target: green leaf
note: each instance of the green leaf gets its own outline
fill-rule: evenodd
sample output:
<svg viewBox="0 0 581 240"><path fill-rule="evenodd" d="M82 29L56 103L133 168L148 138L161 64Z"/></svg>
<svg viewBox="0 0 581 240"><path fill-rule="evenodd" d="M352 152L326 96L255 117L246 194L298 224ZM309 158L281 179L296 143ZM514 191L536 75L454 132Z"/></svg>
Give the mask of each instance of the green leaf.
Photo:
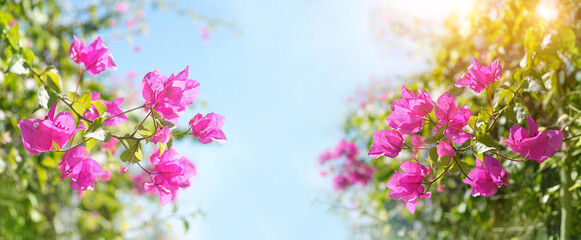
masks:
<svg viewBox="0 0 581 240"><path fill-rule="evenodd" d="M37 97L38 105L42 107L43 108L47 109L50 98L49 94L43 86L40 86L37 93Z"/></svg>
<svg viewBox="0 0 581 240"><path fill-rule="evenodd" d="M429 150L429 155L431 159L434 163L438 162L438 158L439 158L437 151L437 148L435 147L431 147Z"/></svg>
<svg viewBox="0 0 581 240"><path fill-rule="evenodd" d="M160 156L164 153L167 147L166 144L164 144L160 142L159 144L160 146Z"/></svg>
<svg viewBox="0 0 581 240"><path fill-rule="evenodd" d="M143 128L144 129L140 129L137 133L143 136L144 137L146 137L152 135L152 132L150 130Z"/></svg>
<svg viewBox="0 0 581 240"><path fill-rule="evenodd" d="M101 117L97 117L85 132L84 137L97 139L97 140L101 141L105 141L110 133L104 130L103 127L104 119Z"/></svg>
<svg viewBox="0 0 581 240"><path fill-rule="evenodd" d="M524 103L523 101L518 98L514 98L514 103L509 106L505 112L506 114L505 116L512 122L518 124L522 124L526 118L528 114L528 109Z"/></svg>
<svg viewBox="0 0 581 240"><path fill-rule="evenodd" d="M23 51L24 59L30 64L32 64L34 60L35 56L32 50L28 49L24 49Z"/></svg>
<svg viewBox="0 0 581 240"><path fill-rule="evenodd" d="M92 106L93 104L96 108L98 112L99 116L101 116L106 112L107 108L106 106L102 101L98 100L96 101L92 101Z"/></svg>
<svg viewBox="0 0 581 240"><path fill-rule="evenodd" d="M482 132L478 132L476 135L476 141L484 144L489 147L496 149L500 148L499 147L497 143L488 135Z"/></svg>
<svg viewBox="0 0 581 240"><path fill-rule="evenodd" d="M472 151L476 154L475 155L483 154L485 152L489 150L493 150L494 148L486 146L486 145L480 142L476 141L471 145L471 147ZM480 160L480 157L479 158Z"/></svg>
<svg viewBox="0 0 581 240"><path fill-rule="evenodd" d="M447 129L448 125L446 124L439 128L438 130L434 136L429 137L424 140L424 143L429 144L431 144L436 143L440 141L444 138L445 138L444 131Z"/></svg>
<svg viewBox="0 0 581 240"><path fill-rule="evenodd" d="M123 162L128 162L132 160L133 163L136 163L142 160L142 155L140 147L140 142L134 141L134 143L126 150L122 153L121 153L120 157ZM133 156L133 161L132 159Z"/></svg>
<svg viewBox="0 0 581 240"><path fill-rule="evenodd" d="M173 143L174 139L173 136L170 136L170 138L167 143L167 149L171 149L172 145L173 147Z"/></svg>
<svg viewBox="0 0 581 240"><path fill-rule="evenodd" d="M163 119L163 117L156 111L152 109L151 110L152 114L155 120L156 119Z"/></svg>
<svg viewBox="0 0 581 240"><path fill-rule="evenodd" d="M90 108L92 103L91 100L91 93L92 92L88 91L84 93L83 94L75 100L77 101L73 103L73 107L79 114L83 114L86 110ZM70 99L74 99L74 96L73 98Z"/></svg>
<svg viewBox="0 0 581 240"><path fill-rule="evenodd" d="M87 152L94 148L97 144L100 141L94 138L93 138L89 140L85 143L86 151Z"/></svg>
<svg viewBox="0 0 581 240"><path fill-rule="evenodd" d="M483 107L478 115L477 119L483 122L488 123L488 122L491 118L492 114L492 108L488 107Z"/></svg>
<svg viewBox="0 0 581 240"><path fill-rule="evenodd" d="M167 126L171 128L175 127L175 123L174 125L173 123L166 120L161 120L161 124L164 126Z"/></svg>
<svg viewBox="0 0 581 240"><path fill-rule="evenodd" d="M183 222L185 230L185 232L188 232L189 228L189 224L188 221L184 219Z"/></svg>
<svg viewBox="0 0 581 240"><path fill-rule="evenodd" d="M450 163L452 159L453 158L451 158L447 156L443 156L445 157L440 158L440 163L444 166L448 166Z"/></svg>
<svg viewBox="0 0 581 240"><path fill-rule="evenodd" d="M524 87L524 91L528 92L541 93L547 90L544 85L542 78L542 77L538 72L531 68L530 67L527 71L523 72Z"/></svg>
<svg viewBox="0 0 581 240"><path fill-rule="evenodd" d="M43 79L47 85L48 86L57 92L60 92L61 90L61 85L59 76L56 73L48 71L42 75Z"/></svg>

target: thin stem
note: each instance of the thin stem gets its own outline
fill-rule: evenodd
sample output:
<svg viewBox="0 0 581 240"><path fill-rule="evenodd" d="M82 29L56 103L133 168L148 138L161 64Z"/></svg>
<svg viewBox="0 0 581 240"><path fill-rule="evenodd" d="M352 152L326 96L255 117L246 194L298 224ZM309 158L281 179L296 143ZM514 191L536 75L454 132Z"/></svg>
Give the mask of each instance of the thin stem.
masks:
<svg viewBox="0 0 581 240"><path fill-rule="evenodd" d="M129 110L123 112L115 115L113 115L107 118L108 119L110 119L124 114L140 109L145 107L145 103L144 105L139 106Z"/></svg>
<svg viewBox="0 0 581 240"><path fill-rule="evenodd" d="M88 141L92 139L93 138L90 138L86 139L78 144L74 146L70 146L69 149L63 150L49 150L52 152L66 152L83 144ZM71 143L72 145L72 140Z"/></svg>
<svg viewBox="0 0 581 240"><path fill-rule="evenodd" d="M492 85L489 85L489 88L486 88L489 94L489 97L491 109L493 122L495 121L494 108L492 100L492 93L490 89L492 88Z"/></svg>
<svg viewBox="0 0 581 240"><path fill-rule="evenodd" d="M82 68L81 67L79 63L79 75L76 87L74 97L73 95L73 100L72 102L74 103L76 99L76 97L80 83L83 72Z"/></svg>
<svg viewBox="0 0 581 240"><path fill-rule="evenodd" d="M60 96L56 96L66 104L78 117L88 122L93 123L93 121L88 119L84 117L80 113L76 111L77 110L73 108L72 103L70 104L63 98L60 97Z"/></svg>
<svg viewBox="0 0 581 240"><path fill-rule="evenodd" d="M496 153L497 157L501 157L506 159L509 160L517 162L523 162L528 161L528 159L522 160L524 159L515 159L507 157L497 153L498 152L494 152L495 155Z"/></svg>
<svg viewBox="0 0 581 240"><path fill-rule="evenodd" d="M453 158L454 162L455 162L460 170L466 177L472 181L474 181L469 177L468 176L461 167L458 162L455 156Z"/></svg>
<svg viewBox="0 0 581 240"><path fill-rule="evenodd" d="M136 134L139 129L151 114L152 112L153 111L149 111L148 113L138 126L136 128L134 131L131 135L132 138L135 134Z"/></svg>
<svg viewBox="0 0 581 240"><path fill-rule="evenodd" d="M404 143L403 142L403 146L407 147L404 149L414 149L425 150L429 150L429 148L417 147L411 147Z"/></svg>
<svg viewBox="0 0 581 240"><path fill-rule="evenodd" d="M565 139L562 141L567 141L577 138L581 136L581 134L577 134L579 135L572 136Z"/></svg>
<svg viewBox="0 0 581 240"><path fill-rule="evenodd" d="M453 164L452 162L445 168L444 172L441 173L435 180L431 181L427 181L428 183L430 185L439 180L449 169ZM429 190L429 185L428 187Z"/></svg>
<svg viewBox="0 0 581 240"><path fill-rule="evenodd" d="M178 133L174 133L171 135L179 135L188 134L191 129L191 126L189 129L184 132Z"/></svg>

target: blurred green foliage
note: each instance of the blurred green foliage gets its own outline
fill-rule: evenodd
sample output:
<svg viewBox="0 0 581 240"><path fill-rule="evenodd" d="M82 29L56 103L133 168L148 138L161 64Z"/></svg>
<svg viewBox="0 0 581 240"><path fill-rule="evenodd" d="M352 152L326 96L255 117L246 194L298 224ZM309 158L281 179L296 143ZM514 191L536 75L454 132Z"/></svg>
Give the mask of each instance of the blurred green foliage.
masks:
<svg viewBox="0 0 581 240"><path fill-rule="evenodd" d="M430 60L431 70L408 77L404 83L410 90L426 89L435 101L445 90L456 96L459 106L468 106L475 115L473 122L482 123L482 131L486 130L499 145L498 151L507 157L521 158L499 139L507 136L511 125L525 126L523 121L528 113L540 126L564 131L564 143L560 152L540 165L534 161L516 162L500 159L504 167L510 174L509 187L502 187L496 195L491 197L471 197L471 187L462 182L464 176L454 169L438 182L443 191L437 192L435 183L431 188L432 198L419 200L415 216L406 211L403 202L390 199L385 184L401 163L411 158L410 154L393 159L384 157L371 160L371 165L377 168L372 186L366 189L368 197L360 198L361 213L369 220L354 227L356 233L378 239L558 239L574 239L581 234L581 175L581 66L581 47L579 39L581 32L581 1L569 0L552 1L555 5L549 9L557 12L555 19L546 19L537 13L538 1L507 0L478 2L467 20L451 16L446 22L446 33L441 37L434 37L433 46L439 51ZM380 84L371 86L370 92L381 91L388 99L374 98L363 106L353 109L345 124L346 137L369 149L374 131L388 129L385 118L390 114L389 103L400 97L398 87ZM502 80L494 84L494 114L503 116L495 122L489 121L491 105L488 93L475 94L470 88L458 88L453 85L467 69L473 57L485 64L498 57L504 69ZM443 172L442 162L431 160L427 151L422 151L417 157L424 165L433 164L434 175ZM471 150L462 155L462 165L474 167L475 155ZM432 136L431 128L419 133L426 137ZM478 143L467 141L463 147ZM406 144L411 145L407 136Z"/></svg>

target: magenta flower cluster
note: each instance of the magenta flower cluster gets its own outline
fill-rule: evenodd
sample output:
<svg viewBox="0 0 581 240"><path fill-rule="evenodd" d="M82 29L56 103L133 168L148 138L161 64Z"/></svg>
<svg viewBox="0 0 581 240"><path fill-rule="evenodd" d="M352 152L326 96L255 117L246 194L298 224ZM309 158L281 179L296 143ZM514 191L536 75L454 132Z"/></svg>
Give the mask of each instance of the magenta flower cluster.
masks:
<svg viewBox="0 0 581 240"><path fill-rule="evenodd" d="M415 154L422 150L429 150L423 146L426 138L418 135L411 135L412 148L405 144L405 135L421 132L428 121L433 127L433 134L440 132L444 135L436 140L436 149L437 157L450 159L446 172L454 163L461 167L457 156L469 148L458 150L453 144L461 145L474 138L474 134L465 130L473 115L468 107L458 107L455 97L447 91L439 97L435 103L427 92L420 89L415 93L402 85L400 98L391 103L391 113L386 119L391 130L381 130L374 133L373 138L374 143L369 150L368 156L375 158L383 156L393 158L397 157L403 149L411 149L416 163L409 161L402 163L400 167L404 172L396 172L389 180L386 185L390 190L389 196L394 199L404 201L409 212L414 213L417 202L420 198L430 198L429 186L442 176L441 174L436 180L428 176L431 171L417 160ZM512 150L520 154L524 158L533 159L540 163L551 157L560 149L563 138L562 132L555 130L539 131L535 121L527 115L528 130L519 126L512 126L508 139L502 138ZM469 172L464 180L466 184L472 186L473 196L481 196L488 197L494 195L501 186L508 186L509 173L504 170L499 160L490 156L484 156L476 161L476 167ZM459 87L468 86L478 94L486 89L490 92L490 84L501 79L502 75L502 68L498 59L484 66L474 58L468 70L455 85ZM432 119L432 110L436 120Z"/></svg>
<svg viewBox="0 0 581 240"><path fill-rule="evenodd" d="M368 165L363 161L357 160L359 153L357 145L353 142L351 142L341 139L333 150L327 150L320 155L318 161L319 165L330 165L329 171L335 173L333 180L333 186L335 190L342 191L353 185L358 184L361 186L365 186L372 178L373 173L375 172L375 168ZM344 161L334 161L332 160L344 159ZM326 174L326 171L321 173Z"/></svg>
<svg viewBox="0 0 581 240"><path fill-rule="evenodd" d="M145 75L142 82L143 105L127 111L120 110L124 98L119 97L110 102L102 99L99 91L90 94L91 105L79 113L77 108L55 114L57 103L52 106L44 119L23 119L17 124L22 133L22 142L25 149L36 155L47 151L64 152L62 160L59 165L62 182L69 177L71 188L78 191L94 190L96 180L108 181L113 174L111 170L106 170L95 160L90 158L91 151L82 145L97 135L84 134L85 140L73 146L75 133L88 129L85 124L89 124L89 132L99 117L103 126L120 126L128 121L126 113L142 108L148 113L133 133L122 137L111 134L109 140L98 139L103 141L102 148L111 154L116 154L119 143L124 141L123 146L133 153L130 163L134 163L139 145L126 141L143 128L143 124L150 116L155 126L155 131L149 136L143 132L143 138L134 138L135 142L145 141L161 145L150 157L150 168L141 167L145 172L134 179L139 192L157 195L163 205L175 200L179 189L185 189L191 185L190 180L196 173L196 166L185 157L181 156L172 148L166 149L174 134L187 134L191 131L191 135L204 145L211 142L226 143L226 137L222 130L225 119L222 115L211 113L204 116L200 114L195 115L189 122L190 129L185 132L172 134L180 117L184 114L186 107L194 103L198 95L200 83L188 77L188 66L176 75L172 74L168 77L156 70ZM69 52L70 58L79 65L79 75L86 71L93 75L97 75L108 68L115 69L116 66L107 48L99 37L86 47L82 41L75 37ZM70 106L75 106L76 90L73 99L60 99ZM68 143L70 144L68 149L62 150ZM73 113L79 115L76 119Z"/></svg>

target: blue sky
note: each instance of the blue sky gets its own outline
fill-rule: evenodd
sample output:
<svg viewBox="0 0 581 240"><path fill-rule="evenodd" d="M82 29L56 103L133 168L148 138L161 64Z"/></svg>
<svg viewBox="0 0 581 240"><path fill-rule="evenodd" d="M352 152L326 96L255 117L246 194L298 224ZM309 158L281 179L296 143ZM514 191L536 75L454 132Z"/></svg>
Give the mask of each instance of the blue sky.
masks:
<svg viewBox="0 0 581 240"><path fill-rule="evenodd" d="M136 37L135 41L143 49L136 53L122 40L107 43L119 68L120 75L131 69L138 70L140 79L146 72L156 69L167 75L181 71L186 65L190 65L190 76L201 83L200 100L207 102L206 107L189 110L179 123L184 126L189 118L198 113L217 112L227 118L223 129L228 139L226 144L193 145L188 138L176 146L178 151L187 156L197 165L198 175L193 178L193 186L180 194L179 207L184 213L202 208L207 217L195 219L187 236L199 239L349 239L349 221L334 212L329 212L327 206L315 203L316 199L332 201L334 197L330 180L319 176L316 158L321 151L334 145L341 136L341 126L346 113L346 98L355 91L356 87L369 81L370 76L393 77L424 69L427 65L420 60L408 57L406 50L395 48L386 50L383 45L374 41L369 25L371 9L391 1L311 0L267 1L247 0L211 1L181 2L194 7L199 13L237 23L242 31L241 36L232 36L228 29L218 27L211 35L211 43L203 44L198 30L201 24L167 11L147 11L148 34ZM402 7L411 9L418 1L413 1Z"/></svg>

